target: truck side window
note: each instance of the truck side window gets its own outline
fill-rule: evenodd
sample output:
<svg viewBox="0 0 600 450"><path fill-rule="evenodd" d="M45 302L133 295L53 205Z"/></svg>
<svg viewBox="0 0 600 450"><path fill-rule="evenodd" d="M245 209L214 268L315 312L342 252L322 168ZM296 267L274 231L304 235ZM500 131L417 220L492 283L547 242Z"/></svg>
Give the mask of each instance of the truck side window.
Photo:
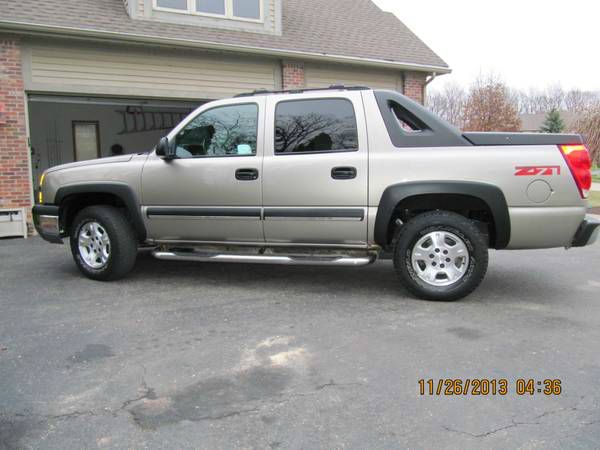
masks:
<svg viewBox="0 0 600 450"><path fill-rule="evenodd" d="M181 158L216 157L231 156L256 156L257 144L258 114L258 105L253 103L218 107L203 112L195 118L176 135L176 142L177 156Z"/></svg>
<svg viewBox="0 0 600 450"><path fill-rule="evenodd" d="M425 123L412 113L398 103L393 101L389 103L391 109L399 123L402 130L408 133L416 133L424 131L429 129Z"/></svg>
<svg viewBox="0 0 600 450"><path fill-rule="evenodd" d="M277 105L275 115L275 154L290 154L341 151L358 151L358 136L355 111L351 102L346 99L317 99L311 100L282 101Z"/></svg>

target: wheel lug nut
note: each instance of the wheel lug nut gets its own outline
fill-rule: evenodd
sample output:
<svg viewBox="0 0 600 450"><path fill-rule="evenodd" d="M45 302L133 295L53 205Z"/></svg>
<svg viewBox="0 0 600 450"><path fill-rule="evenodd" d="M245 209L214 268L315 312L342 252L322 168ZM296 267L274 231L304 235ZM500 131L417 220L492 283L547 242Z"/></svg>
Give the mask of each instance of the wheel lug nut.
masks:
<svg viewBox="0 0 600 450"><path fill-rule="evenodd" d="M434 258L434 255L432 254L429 255L430 258Z"/></svg>
<svg viewBox="0 0 600 450"><path fill-rule="evenodd" d="M451 261L450 258L446 258L446 262L450 262Z"/></svg>
<svg viewBox="0 0 600 450"><path fill-rule="evenodd" d="M441 252L439 251L441 250L436 248L435 251L437 253Z"/></svg>
<svg viewBox="0 0 600 450"><path fill-rule="evenodd" d="M436 266L436 263L434 262L433 261L432 266Z"/></svg>
<svg viewBox="0 0 600 450"><path fill-rule="evenodd" d="M443 252L444 255L447 255L448 253L447 249L446 251L445 249Z"/></svg>
<svg viewBox="0 0 600 450"><path fill-rule="evenodd" d="M440 265L441 268L445 268L445 265L443 264Z"/></svg>

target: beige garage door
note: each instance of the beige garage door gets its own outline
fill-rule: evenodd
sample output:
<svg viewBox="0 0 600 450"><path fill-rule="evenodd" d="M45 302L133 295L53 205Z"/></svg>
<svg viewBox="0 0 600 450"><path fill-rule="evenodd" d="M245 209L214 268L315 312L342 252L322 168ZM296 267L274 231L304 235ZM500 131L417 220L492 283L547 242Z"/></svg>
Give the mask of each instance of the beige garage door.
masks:
<svg viewBox="0 0 600 450"><path fill-rule="evenodd" d="M307 64L305 67L306 84L308 88L314 88L327 87L331 85L338 84L349 86L366 86L375 88L396 90L401 91L402 82L400 72L394 71L373 69L351 68L347 68L342 66L332 65Z"/></svg>
<svg viewBox="0 0 600 450"><path fill-rule="evenodd" d="M187 99L214 99L227 97L257 89L278 89L277 81L280 77L280 66L276 60L226 56L222 54L187 51L145 50L133 47L101 47L31 43L26 47L25 60L30 69L25 71L26 89L32 91L103 95L136 96Z"/></svg>

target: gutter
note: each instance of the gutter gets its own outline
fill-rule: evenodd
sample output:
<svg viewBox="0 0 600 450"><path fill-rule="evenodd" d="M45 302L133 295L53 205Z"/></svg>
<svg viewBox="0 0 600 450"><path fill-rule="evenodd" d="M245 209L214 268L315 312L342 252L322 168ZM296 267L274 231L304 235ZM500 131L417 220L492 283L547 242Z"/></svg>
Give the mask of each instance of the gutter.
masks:
<svg viewBox="0 0 600 450"><path fill-rule="evenodd" d="M204 41L199 41L188 39L149 36L131 33L124 33L99 30L92 30L83 28L46 25L24 22L0 20L0 30L6 31L19 32L23 34L34 35L79 37L99 41L142 43L164 46L171 46L217 50L251 54L256 54L276 56L282 58L299 58L320 61L347 63L376 67L395 68L401 70L409 70L431 72L439 74L446 74L451 72L450 68L442 66L400 62L379 59L354 57L323 53L288 50Z"/></svg>

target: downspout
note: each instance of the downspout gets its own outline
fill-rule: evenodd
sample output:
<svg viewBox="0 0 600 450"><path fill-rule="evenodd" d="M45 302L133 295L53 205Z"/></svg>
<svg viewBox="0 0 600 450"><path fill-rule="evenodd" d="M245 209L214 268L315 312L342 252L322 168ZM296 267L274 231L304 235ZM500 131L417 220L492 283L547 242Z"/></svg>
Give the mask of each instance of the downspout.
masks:
<svg viewBox="0 0 600 450"><path fill-rule="evenodd" d="M426 99L427 99L426 95L427 91L427 87L431 82L435 80L437 76L437 72L433 72L430 77L426 77L426 80L422 88L422 91L423 105L426 106Z"/></svg>

